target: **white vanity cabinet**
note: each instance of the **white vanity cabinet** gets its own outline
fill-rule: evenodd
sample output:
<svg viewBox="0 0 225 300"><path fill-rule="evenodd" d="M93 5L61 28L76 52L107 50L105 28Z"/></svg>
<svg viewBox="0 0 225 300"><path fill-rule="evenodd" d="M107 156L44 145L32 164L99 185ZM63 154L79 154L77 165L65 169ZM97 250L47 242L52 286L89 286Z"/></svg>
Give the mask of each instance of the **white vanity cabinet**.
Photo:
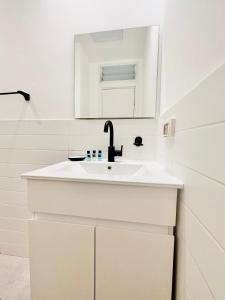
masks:
<svg viewBox="0 0 225 300"><path fill-rule="evenodd" d="M71 224L60 222L54 222L33 220L29 222L30 250L30 254L31 258L30 263L32 296L32 300L71 300L73 299L94 300L94 267L95 263L94 252L94 227L90 226Z"/></svg>
<svg viewBox="0 0 225 300"><path fill-rule="evenodd" d="M31 286L32 300L171 300L174 239L173 230L176 220L177 189L168 185L164 187L102 183L36 178L27 176L28 182L28 205L34 217L29 221L31 276Z"/></svg>
<svg viewBox="0 0 225 300"><path fill-rule="evenodd" d="M147 300L151 299L158 300L171 299L172 268L173 262L173 252L174 240L173 236L168 236L160 234L153 234L148 232L101 227L97 227L96 232L96 299L101 300L113 300L117 299L126 300Z"/></svg>

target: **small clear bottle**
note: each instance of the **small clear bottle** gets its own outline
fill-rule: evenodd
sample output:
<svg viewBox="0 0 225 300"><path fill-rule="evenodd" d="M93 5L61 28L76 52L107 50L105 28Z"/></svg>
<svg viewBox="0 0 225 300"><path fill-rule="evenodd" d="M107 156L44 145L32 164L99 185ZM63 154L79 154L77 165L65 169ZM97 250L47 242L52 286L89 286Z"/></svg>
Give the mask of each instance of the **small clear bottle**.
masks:
<svg viewBox="0 0 225 300"><path fill-rule="evenodd" d="M96 161L96 150L93 150L92 153L92 160L95 161Z"/></svg>
<svg viewBox="0 0 225 300"><path fill-rule="evenodd" d="M87 150L86 159L86 161L91 161L91 154L90 150Z"/></svg>
<svg viewBox="0 0 225 300"><path fill-rule="evenodd" d="M100 162L103 158L102 154L102 150L98 150L98 159Z"/></svg>

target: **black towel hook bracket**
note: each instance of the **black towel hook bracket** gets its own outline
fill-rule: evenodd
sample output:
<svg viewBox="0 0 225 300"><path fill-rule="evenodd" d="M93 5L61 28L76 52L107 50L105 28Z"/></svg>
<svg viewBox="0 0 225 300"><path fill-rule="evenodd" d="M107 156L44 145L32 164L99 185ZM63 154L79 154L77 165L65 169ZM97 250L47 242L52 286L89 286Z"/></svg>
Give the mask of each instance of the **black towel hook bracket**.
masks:
<svg viewBox="0 0 225 300"><path fill-rule="evenodd" d="M0 95L7 95L14 94L18 94L22 95L25 99L25 101L30 101L30 94L27 93L23 91L18 90L17 92L10 92L0 93Z"/></svg>
<svg viewBox="0 0 225 300"><path fill-rule="evenodd" d="M134 143L132 144L138 147L143 146L142 137L141 136L137 136L135 139Z"/></svg>

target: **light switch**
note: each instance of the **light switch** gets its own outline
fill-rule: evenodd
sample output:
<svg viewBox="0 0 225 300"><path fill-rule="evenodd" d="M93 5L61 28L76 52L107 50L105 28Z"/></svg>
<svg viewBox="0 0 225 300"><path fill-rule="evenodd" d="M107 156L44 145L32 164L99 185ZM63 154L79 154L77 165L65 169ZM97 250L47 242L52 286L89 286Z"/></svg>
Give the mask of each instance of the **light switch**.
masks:
<svg viewBox="0 0 225 300"><path fill-rule="evenodd" d="M175 135L176 123L176 119L174 118L172 118L168 120L164 123L163 128L163 136L166 137L170 137Z"/></svg>

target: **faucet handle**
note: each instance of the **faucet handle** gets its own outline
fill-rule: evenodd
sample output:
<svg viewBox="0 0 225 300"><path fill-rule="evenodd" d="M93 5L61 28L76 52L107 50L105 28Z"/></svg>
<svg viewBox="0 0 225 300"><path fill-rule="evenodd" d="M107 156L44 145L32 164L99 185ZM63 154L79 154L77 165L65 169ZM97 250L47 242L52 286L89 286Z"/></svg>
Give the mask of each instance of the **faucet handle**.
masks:
<svg viewBox="0 0 225 300"><path fill-rule="evenodd" d="M123 145L122 145L120 150L116 150L115 153L116 151L116 156L122 156L123 152Z"/></svg>

